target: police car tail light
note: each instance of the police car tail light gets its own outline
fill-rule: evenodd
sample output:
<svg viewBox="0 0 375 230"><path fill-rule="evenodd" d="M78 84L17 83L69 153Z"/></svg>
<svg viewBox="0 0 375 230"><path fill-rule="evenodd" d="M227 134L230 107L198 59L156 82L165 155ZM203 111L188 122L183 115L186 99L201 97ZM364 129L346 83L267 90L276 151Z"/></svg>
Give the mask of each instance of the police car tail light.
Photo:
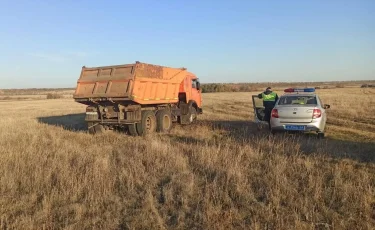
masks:
<svg viewBox="0 0 375 230"><path fill-rule="evenodd" d="M302 92L308 93L311 92L315 92L315 89L313 88L287 88L289 89L285 89L284 92L287 93Z"/></svg>
<svg viewBox="0 0 375 230"><path fill-rule="evenodd" d="M271 115L273 118L279 118L278 111L277 109L273 109Z"/></svg>
<svg viewBox="0 0 375 230"><path fill-rule="evenodd" d="M313 114L313 118L320 118L321 116L321 110L319 109L314 109Z"/></svg>

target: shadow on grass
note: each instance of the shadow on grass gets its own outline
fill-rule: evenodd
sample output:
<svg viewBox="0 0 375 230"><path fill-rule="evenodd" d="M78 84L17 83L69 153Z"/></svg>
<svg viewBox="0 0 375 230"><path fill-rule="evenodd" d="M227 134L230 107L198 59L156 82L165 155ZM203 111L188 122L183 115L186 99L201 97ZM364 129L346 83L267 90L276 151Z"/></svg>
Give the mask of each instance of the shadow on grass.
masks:
<svg viewBox="0 0 375 230"><path fill-rule="evenodd" d="M84 112L79 114L73 114L57 116L40 117L38 118L38 122L50 125L62 127L66 130L75 131L83 131L87 130L87 126L85 120L85 116Z"/></svg>
<svg viewBox="0 0 375 230"><path fill-rule="evenodd" d="M215 144L222 142L229 138L240 144L247 144L255 146L259 145L263 140L272 141L276 143L287 142L293 145L298 145L300 151L306 155L313 155L320 154L338 159L342 159L346 158L356 160L362 162L375 162L375 142L365 142L334 139L329 136L322 140L317 138L317 134L289 133L280 133L273 135L270 134L265 124L261 126L254 122L250 121L214 121L205 120L198 121L194 124L185 127L187 134L190 130L199 128L201 126L207 126L213 131L223 131L225 135L215 135L209 140L203 140L190 136L185 136L167 135L175 142L192 145ZM84 112L79 114L73 114L57 116L42 117L38 118L38 122L50 125L63 127L65 130L74 131L87 131Z"/></svg>
<svg viewBox="0 0 375 230"><path fill-rule="evenodd" d="M198 127L204 125L210 127L213 131L217 130L224 131L225 134L219 138L215 138L208 144L214 144L229 137L236 142L240 144L247 144L255 146L259 146L265 139L267 143L290 143L290 145L297 146L300 152L305 155L322 155L334 158L335 159L350 159L362 162L375 162L375 142L363 141L357 141L338 139L333 138L328 135L325 139L318 139L316 133L300 133L296 132L282 133L278 133L274 135L270 134L267 125L260 125L251 121L206 121L198 121L194 126ZM172 137L172 139L178 142L188 144L198 144L207 143L207 140L205 141L191 137L187 137ZM288 154L294 154L292 151Z"/></svg>

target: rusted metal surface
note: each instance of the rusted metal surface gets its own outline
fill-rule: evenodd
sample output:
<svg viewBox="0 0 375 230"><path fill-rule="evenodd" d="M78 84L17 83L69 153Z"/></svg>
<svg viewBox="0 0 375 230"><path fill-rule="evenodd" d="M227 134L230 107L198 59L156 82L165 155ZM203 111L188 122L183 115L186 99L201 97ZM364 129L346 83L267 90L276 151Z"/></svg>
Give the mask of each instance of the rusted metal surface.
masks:
<svg viewBox="0 0 375 230"><path fill-rule="evenodd" d="M113 97L129 97L131 84L131 80L133 79L133 70L135 67L135 65L121 65L119 66L109 66L89 68L83 67L81 73L80 77L78 80L76 90L73 96L74 99L90 98Z"/></svg>
<svg viewBox="0 0 375 230"><path fill-rule="evenodd" d="M135 71L135 76L141 78L154 78L166 80L171 80L177 75L182 72L186 72L186 68L174 68L156 65L148 64L146 63L136 62Z"/></svg>
<svg viewBox="0 0 375 230"><path fill-rule="evenodd" d="M149 77L154 78L163 79L163 67L154 65L152 66L148 64L142 63L137 63L136 66L136 76L141 77Z"/></svg>

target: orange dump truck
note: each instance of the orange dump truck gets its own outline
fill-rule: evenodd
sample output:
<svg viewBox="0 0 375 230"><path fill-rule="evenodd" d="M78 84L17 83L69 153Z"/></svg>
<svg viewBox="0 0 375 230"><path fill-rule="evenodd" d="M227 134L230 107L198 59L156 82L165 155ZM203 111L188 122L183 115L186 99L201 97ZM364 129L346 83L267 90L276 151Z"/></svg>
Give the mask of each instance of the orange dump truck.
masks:
<svg viewBox="0 0 375 230"><path fill-rule="evenodd" d="M202 113L202 100L199 79L193 74L189 72L184 68L173 68L137 62L133 64L117 65L88 68L84 66L82 69L73 98L77 102L87 105L85 121L88 123L88 129L90 133L100 133L112 129L126 129L132 135L143 135L157 131L164 132L171 130L172 122L178 122L181 124L190 124L196 119L197 115Z"/></svg>

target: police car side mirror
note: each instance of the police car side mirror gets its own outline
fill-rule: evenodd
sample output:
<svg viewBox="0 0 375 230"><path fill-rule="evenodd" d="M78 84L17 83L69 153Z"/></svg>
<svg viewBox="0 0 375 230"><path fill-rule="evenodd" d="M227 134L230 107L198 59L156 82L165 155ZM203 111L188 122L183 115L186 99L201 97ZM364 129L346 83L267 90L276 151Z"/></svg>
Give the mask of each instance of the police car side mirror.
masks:
<svg viewBox="0 0 375 230"><path fill-rule="evenodd" d="M330 105L328 104L324 104L323 108L325 109L329 109L330 107Z"/></svg>

